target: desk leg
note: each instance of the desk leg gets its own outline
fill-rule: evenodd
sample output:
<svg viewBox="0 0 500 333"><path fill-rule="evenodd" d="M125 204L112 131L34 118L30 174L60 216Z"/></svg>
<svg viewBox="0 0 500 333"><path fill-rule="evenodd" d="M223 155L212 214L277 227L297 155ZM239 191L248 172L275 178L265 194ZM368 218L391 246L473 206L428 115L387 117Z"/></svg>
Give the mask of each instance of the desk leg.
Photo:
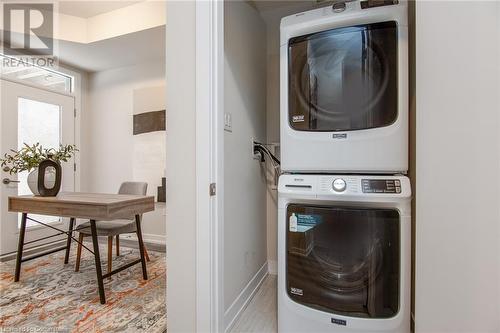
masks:
<svg viewBox="0 0 500 333"><path fill-rule="evenodd" d="M20 226L18 242L18 246L15 271L15 277L13 281L18 282L20 277L21 265L23 252L25 233L26 227L27 213L22 213L21 226Z"/></svg>
<svg viewBox="0 0 500 333"><path fill-rule="evenodd" d="M136 215L135 217L136 223L136 231L139 244L139 249L141 260L143 275L143 279L146 280L148 279L147 274L146 262L144 252L144 245L142 237L141 224L141 220L140 215Z"/></svg>
<svg viewBox="0 0 500 333"><path fill-rule="evenodd" d="M64 264L68 264L70 251L71 244L72 238L71 239L73 232L72 232L74 225L75 220L74 218L70 218L68 234L67 238L66 251L65 255Z"/></svg>
<svg viewBox="0 0 500 333"><path fill-rule="evenodd" d="M91 232L92 239L94 252L95 261L97 277L98 286L100 299L101 304L105 304L106 302L103 281L101 263L100 259L98 239L97 235L96 224L95 220L90 220Z"/></svg>

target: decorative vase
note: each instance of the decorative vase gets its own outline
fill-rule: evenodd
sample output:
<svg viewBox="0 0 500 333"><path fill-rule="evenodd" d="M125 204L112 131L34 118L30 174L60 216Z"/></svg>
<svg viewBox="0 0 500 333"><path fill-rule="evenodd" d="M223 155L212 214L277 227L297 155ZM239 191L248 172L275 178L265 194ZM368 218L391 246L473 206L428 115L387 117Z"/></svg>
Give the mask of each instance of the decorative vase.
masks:
<svg viewBox="0 0 500 333"><path fill-rule="evenodd" d="M46 167L44 173L45 175L43 185L46 189L54 189L56 185L57 173L57 168L51 167ZM37 196L41 196L38 186L39 174L39 168L32 170L28 175L27 182L28 186L33 194ZM56 193L60 191L60 183Z"/></svg>
<svg viewBox="0 0 500 333"><path fill-rule="evenodd" d="M56 161L52 159L52 155L48 155L48 158L44 160L39 164L38 169L38 182L37 186L38 190L40 196L48 197L55 196L59 193L61 187L62 173L62 169L60 164ZM45 180L53 177L51 176L55 176L54 183L52 184L47 184Z"/></svg>
<svg viewBox="0 0 500 333"><path fill-rule="evenodd" d="M39 171L38 168L32 171L28 174L27 181L28 186L33 194L37 196L41 195L40 194L38 190L38 175ZM46 170L45 182L45 186L48 188L54 187L55 183L56 176L55 174L55 170L51 169L47 169L49 170Z"/></svg>

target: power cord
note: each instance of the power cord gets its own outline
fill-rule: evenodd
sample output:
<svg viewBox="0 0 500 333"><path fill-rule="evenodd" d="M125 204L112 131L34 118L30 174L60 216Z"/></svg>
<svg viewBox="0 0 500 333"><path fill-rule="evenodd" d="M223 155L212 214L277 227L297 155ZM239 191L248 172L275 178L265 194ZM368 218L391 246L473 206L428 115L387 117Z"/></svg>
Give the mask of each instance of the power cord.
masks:
<svg viewBox="0 0 500 333"><path fill-rule="evenodd" d="M275 156L270 151L266 146L259 142L254 141L254 153L260 152L262 157L261 158L261 162L264 162L264 154L270 157L275 164L280 165L280 160Z"/></svg>
<svg viewBox="0 0 500 333"><path fill-rule="evenodd" d="M265 157L266 154L268 156L273 168L274 172L274 186L278 186L278 180L279 176L281 173L280 164L280 160L275 156L271 152L265 145L259 142L254 141L254 146L253 150L255 154L259 153L260 155L260 162L264 164L266 160Z"/></svg>

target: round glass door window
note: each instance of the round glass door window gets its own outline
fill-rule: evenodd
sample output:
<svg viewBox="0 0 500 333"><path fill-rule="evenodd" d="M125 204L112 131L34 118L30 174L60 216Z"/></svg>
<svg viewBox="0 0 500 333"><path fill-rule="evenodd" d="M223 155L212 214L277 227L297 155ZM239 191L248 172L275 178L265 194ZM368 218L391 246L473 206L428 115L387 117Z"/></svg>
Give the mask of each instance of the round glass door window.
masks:
<svg viewBox="0 0 500 333"><path fill-rule="evenodd" d="M288 206L287 213L286 274L287 290L289 297L298 303L323 311L355 317L378 318L388 318L396 315L399 310L400 260L400 235L398 211L389 209L368 209L341 207L308 206L293 204Z"/></svg>
<svg viewBox="0 0 500 333"><path fill-rule="evenodd" d="M396 22L392 21L365 25L335 29L293 38L289 42L289 124L294 130L311 131L342 131L357 130L388 126L396 120L398 112L397 107L397 60L398 50Z"/></svg>

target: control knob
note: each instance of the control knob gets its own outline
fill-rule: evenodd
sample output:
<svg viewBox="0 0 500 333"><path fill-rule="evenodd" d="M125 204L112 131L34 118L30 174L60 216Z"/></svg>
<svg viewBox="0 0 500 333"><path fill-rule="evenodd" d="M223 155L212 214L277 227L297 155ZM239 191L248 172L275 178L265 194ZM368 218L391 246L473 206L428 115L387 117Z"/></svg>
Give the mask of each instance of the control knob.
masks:
<svg viewBox="0 0 500 333"><path fill-rule="evenodd" d="M343 192L346 188L346 184L345 180L340 178L337 178L333 180L332 186L333 190L337 192Z"/></svg>

